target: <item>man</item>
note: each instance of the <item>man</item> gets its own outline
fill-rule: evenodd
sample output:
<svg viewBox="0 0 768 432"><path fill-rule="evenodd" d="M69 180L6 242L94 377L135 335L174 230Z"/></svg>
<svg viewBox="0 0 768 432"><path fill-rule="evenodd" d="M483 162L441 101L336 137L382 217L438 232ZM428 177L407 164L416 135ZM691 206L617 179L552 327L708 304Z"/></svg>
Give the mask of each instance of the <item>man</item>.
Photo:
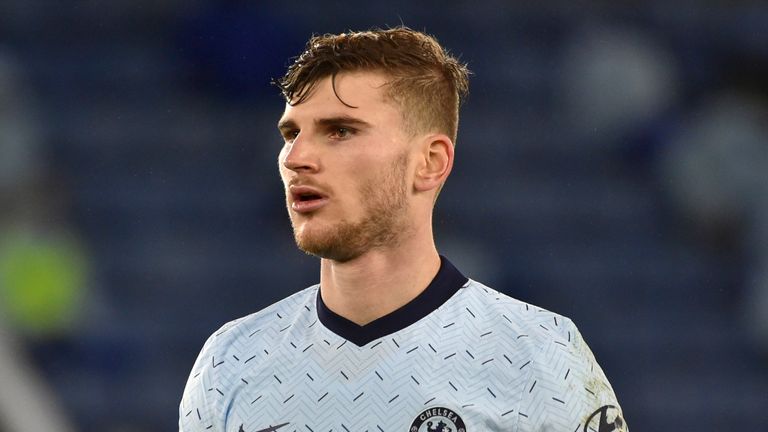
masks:
<svg viewBox="0 0 768 432"><path fill-rule="evenodd" d="M465 277L434 248L431 219L434 202L453 165L460 99L466 92L468 71L430 36L402 27L393 29L314 37L278 84L288 102L278 127L285 141L278 162L296 242L302 250L321 258L320 283L256 313L225 325L207 341L191 373L180 408L180 430L234 432L299 431L470 432L491 431L627 431L615 395L574 325L566 318L513 299Z"/></svg>

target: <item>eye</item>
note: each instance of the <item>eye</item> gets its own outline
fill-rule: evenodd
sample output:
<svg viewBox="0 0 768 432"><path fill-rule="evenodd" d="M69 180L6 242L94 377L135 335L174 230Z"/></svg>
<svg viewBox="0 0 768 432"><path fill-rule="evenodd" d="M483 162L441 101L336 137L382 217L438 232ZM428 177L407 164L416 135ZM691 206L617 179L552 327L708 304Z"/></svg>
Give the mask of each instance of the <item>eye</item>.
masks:
<svg viewBox="0 0 768 432"><path fill-rule="evenodd" d="M287 130L282 133L284 141L289 142L295 140L299 133L299 130Z"/></svg>
<svg viewBox="0 0 768 432"><path fill-rule="evenodd" d="M349 138L354 132L351 128L345 127L337 127L332 130L331 137L337 139L342 139Z"/></svg>

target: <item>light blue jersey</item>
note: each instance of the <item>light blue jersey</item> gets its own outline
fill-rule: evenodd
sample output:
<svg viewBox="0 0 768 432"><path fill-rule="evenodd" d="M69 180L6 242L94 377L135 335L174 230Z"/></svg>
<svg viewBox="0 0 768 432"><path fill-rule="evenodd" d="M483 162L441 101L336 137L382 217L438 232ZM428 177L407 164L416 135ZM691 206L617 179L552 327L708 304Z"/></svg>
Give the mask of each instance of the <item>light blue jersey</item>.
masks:
<svg viewBox="0 0 768 432"><path fill-rule="evenodd" d="M189 378L180 407L180 431L245 432L353 432L482 432L489 431L628 432L613 390L574 324L566 318L516 300L463 276L443 257L441 269L428 288L408 305L365 326L359 326L331 312L322 302L318 286L310 287L259 312L227 324L207 340Z"/></svg>

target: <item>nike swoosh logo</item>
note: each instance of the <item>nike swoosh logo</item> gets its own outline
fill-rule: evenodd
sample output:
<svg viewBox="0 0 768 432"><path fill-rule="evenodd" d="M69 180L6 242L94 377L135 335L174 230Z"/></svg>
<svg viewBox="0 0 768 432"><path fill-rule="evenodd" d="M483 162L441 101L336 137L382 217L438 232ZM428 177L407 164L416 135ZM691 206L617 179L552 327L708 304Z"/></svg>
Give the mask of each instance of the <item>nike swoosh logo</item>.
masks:
<svg viewBox="0 0 768 432"><path fill-rule="evenodd" d="M256 431L254 432L272 432L276 431L281 428L290 424L291 423L285 423L274 426L271 426L267 428ZM245 432L243 428L243 427L242 423L239 430L239 432Z"/></svg>

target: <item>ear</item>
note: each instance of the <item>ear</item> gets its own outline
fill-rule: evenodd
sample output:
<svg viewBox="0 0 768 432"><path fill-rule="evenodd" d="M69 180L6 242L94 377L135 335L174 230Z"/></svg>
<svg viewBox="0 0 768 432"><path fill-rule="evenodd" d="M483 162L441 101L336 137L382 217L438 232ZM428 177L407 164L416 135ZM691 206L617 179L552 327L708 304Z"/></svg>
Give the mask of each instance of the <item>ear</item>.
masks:
<svg viewBox="0 0 768 432"><path fill-rule="evenodd" d="M423 192L435 189L436 190L444 183L451 171L454 158L454 145L448 136L444 134L432 134L424 138L421 143L421 150L420 159L414 180L414 186L417 191Z"/></svg>

